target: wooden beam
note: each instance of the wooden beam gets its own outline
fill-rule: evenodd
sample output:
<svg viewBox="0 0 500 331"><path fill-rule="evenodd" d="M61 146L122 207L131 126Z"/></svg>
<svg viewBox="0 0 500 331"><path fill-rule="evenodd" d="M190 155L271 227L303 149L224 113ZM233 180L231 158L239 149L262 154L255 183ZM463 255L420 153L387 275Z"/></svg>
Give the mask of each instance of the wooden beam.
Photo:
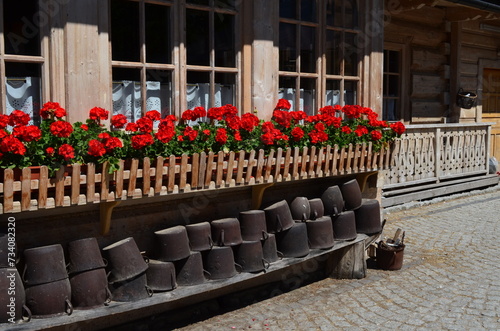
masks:
<svg viewBox="0 0 500 331"><path fill-rule="evenodd" d="M498 14L471 8L465 7L452 7L446 9L446 20L452 22L470 21L477 20L491 20L500 18Z"/></svg>
<svg viewBox="0 0 500 331"><path fill-rule="evenodd" d="M401 11L417 10L421 9L426 6L432 7L436 6L439 2L439 0L399 0L399 6L394 10ZM389 8L389 4L387 0L385 8Z"/></svg>

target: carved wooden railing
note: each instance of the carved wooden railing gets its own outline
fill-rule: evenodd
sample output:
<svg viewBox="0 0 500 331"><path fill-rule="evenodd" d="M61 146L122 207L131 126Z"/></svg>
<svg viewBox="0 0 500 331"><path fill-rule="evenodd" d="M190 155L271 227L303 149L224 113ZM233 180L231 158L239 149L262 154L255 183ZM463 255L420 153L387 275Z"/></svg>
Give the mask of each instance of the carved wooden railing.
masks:
<svg viewBox="0 0 500 331"><path fill-rule="evenodd" d="M336 146L317 147L298 149L272 150L268 156L262 151L197 154L190 156L151 159L121 161L119 170L109 175L107 171L108 164L104 164L101 172L97 172L94 164L83 165L75 164L67 169L60 169L53 178L49 178L47 167L40 167L40 179L33 179L30 168L22 169L22 179L15 179L13 170L5 169L0 184L0 213L10 213L97 203L118 201L195 191L235 187L245 185L252 185L367 172L389 168L391 154L388 146L377 152L373 151L371 143L340 148Z"/></svg>
<svg viewBox="0 0 500 331"><path fill-rule="evenodd" d="M408 125L406 131L393 145L393 157L390 168L385 179L384 188L396 188L400 186L415 185L468 176L487 174L490 144L490 132L491 123L473 123L469 124Z"/></svg>

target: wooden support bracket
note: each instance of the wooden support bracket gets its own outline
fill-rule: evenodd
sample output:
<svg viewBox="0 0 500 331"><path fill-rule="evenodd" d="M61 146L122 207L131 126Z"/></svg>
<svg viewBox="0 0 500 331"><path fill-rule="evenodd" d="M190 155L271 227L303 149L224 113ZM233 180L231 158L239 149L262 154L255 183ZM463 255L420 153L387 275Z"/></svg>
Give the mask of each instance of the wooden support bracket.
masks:
<svg viewBox="0 0 500 331"><path fill-rule="evenodd" d="M378 173L376 172L378 171L373 171L371 172L360 173L358 174L356 176L357 181L358 181L361 192L364 192L368 178L373 175Z"/></svg>
<svg viewBox="0 0 500 331"><path fill-rule="evenodd" d="M101 202L100 205L100 214L101 234L106 236L109 232L111 224L111 218L113 209L119 204L122 202L119 200L117 201Z"/></svg>
<svg viewBox="0 0 500 331"><path fill-rule="evenodd" d="M260 184L252 186L252 208L255 209L259 209L261 205L263 196L265 189L274 185L274 183L267 183L265 184Z"/></svg>

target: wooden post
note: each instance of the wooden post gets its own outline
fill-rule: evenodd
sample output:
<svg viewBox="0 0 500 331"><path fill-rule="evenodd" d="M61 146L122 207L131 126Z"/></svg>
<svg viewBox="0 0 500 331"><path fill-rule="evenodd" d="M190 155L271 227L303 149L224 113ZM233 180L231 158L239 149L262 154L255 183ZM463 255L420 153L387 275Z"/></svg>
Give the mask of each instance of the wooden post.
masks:
<svg viewBox="0 0 500 331"><path fill-rule="evenodd" d="M363 240L352 245L350 245L334 252L329 257L327 261L326 269L332 278L341 279L361 279L367 276L366 275L367 267L365 257L365 244Z"/></svg>

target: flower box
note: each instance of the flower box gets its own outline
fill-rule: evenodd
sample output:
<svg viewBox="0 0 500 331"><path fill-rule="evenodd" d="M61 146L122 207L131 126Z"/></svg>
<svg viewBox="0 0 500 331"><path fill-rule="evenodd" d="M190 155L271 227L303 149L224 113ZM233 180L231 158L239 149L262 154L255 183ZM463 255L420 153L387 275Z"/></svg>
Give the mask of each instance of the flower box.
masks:
<svg viewBox="0 0 500 331"><path fill-rule="evenodd" d="M110 164L104 163L101 171L96 172L96 166L91 163L84 165L74 164L68 169L61 169L51 178L47 166L41 166L39 179L31 179L31 169L27 168L22 169L23 180L14 180L13 169L4 169L0 184L0 213L12 213L35 210L142 198L195 191L230 188L234 187L352 174L388 169L391 161L391 152L388 145L376 152L372 148L372 143L363 143L340 148L336 146L317 147L291 148L272 150L266 156L263 150L246 152L196 153L190 156L184 155L180 158L173 155L168 158L145 159L134 159L120 160L120 169L111 174L107 171Z"/></svg>

